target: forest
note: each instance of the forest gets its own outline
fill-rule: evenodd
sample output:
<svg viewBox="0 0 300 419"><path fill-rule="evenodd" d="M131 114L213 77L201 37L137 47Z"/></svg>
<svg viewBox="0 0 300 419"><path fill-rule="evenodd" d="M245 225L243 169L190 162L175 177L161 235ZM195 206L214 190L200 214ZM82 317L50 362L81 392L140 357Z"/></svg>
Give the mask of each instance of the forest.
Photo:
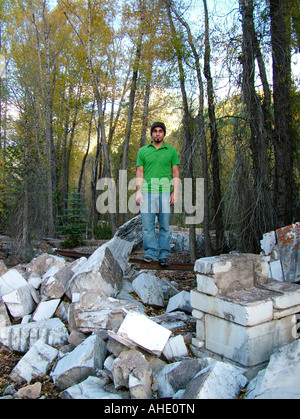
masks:
<svg viewBox="0 0 300 419"><path fill-rule="evenodd" d="M204 219L201 225L185 225L186 214L175 214L172 223L189 229L191 259L196 260L196 228L203 228L206 256L235 250L258 253L263 233L291 224L300 219L300 99L300 0L8 0L0 0L0 234L15 238L18 244L18 251L24 260L29 260L32 255L34 241L44 237L65 237L76 244L85 239L108 238L133 215L117 209L116 213L99 214L95 205L101 192L97 186L99 179L109 178L118 186L120 170L127 171L128 182L135 177L137 155L139 148L150 142L150 126L155 121L164 121L167 127L166 141L177 149L181 162L181 177L194 180L193 200L196 196L196 179L204 178Z"/></svg>

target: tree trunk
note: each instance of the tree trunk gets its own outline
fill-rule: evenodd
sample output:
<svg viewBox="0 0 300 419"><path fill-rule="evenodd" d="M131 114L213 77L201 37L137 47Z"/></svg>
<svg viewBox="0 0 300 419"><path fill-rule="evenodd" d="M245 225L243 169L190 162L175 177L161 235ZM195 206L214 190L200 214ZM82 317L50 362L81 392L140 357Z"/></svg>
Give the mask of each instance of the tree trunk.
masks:
<svg viewBox="0 0 300 419"><path fill-rule="evenodd" d="M199 130L199 134L201 139L201 146L202 168L202 175L204 179L204 213L203 228L205 243L205 250L206 256L212 256L212 248L210 236L210 228L209 205L209 192L208 169L208 165L207 146L205 129L204 114L204 89L201 71L200 58L195 46L190 28L188 24L183 20L177 12L173 4L171 2L171 7L177 18L187 31L189 44L192 50L195 61L198 85L199 87L199 106L197 118L197 122Z"/></svg>
<svg viewBox="0 0 300 419"><path fill-rule="evenodd" d="M43 5L43 32L46 51L45 85L46 85L44 101L45 115L45 123L46 153L47 165L46 163L47 171L47 184L48 206L48 237L55 237L54 205L53 196L54 189L53 184L53 168L53 159L54 149L53 144L52 105L53 99L51 83L50 46L49 29L46 20L46 3L44 0Z"/></svg>
<svg viewBox="0 0 300 419"><path fill-rule="evenodd" d="M212 170L213 178L213 197L215 216L216 238L216 249L218 253L223 251L225 246L224 237L224 225L223 220L222 197L221 191L220 170L219 143L219 137L217 127L215 112L215 106L213 80L211 75L210 62L211 51L210 46L209 21L207 1L203 0L205 15L205 49L204 72L207 83L208 107L209 119L210 123L211 145Z"/></svg>
<svg viewBox="0 0 300 419"><path fill-rule="evenodd" d="M123 144L121 170L127 170L129 149L130 140L134 111L135 99L137 88L137 83L141 58L144 33L144 17L145 19L144 1L142 0L140 3L140 10L139 10L141 18L140 17L139 35L136 50L133 68L133 72L130 91L129 104L126 127L125 130L125 136ZM120 225L124 224L127 220L127 213L120 213L119 215ZM122 191L121 189L119 193L125 196L127 201L127 187L124 191L122 187Z"/></svg>
<svg viewBox="0 0 300 419"><path fill-rule="evenodd" d="M142 131L140 145L141 148L145 146L147 138L148 117L149 111L149 107L151 88L151 71L149 71L148 78L146 86L144 104L143 120L142 127ZM149 65L151 65L150 62Z"/></svg>
<svg viewBox="0 0 300 419"><path fill-rule="evenodd" d="M102 146L103 150L104 162L104 169L103 176L108 178L112 178L110 163L109 151L107 142L106 138L105 125L105 118L103 107L103 98L99 88L97 77L95 74L92 61L91 48L92 41L91 37L92 31L92 20L91 1L89 0L88 3L88 35L87 54L89 71L91 79L93 84L94 94L96 99L98 111L99 119L99 132ZM115 219L116 214L109 213L109 222L111 229L114 235L116 229L116 223ZM96 205L96 200L93 204ZM94 186L96 189L96 184Z"/></svg>
<svg viewBox="0 0 300 419"><path fill-rule="evenodd" d="M25 262L29 254L30 238L30 216L29 193L29 170L30 166L29 153L28 147L27 138L24 144L25 151L24 149L24 160L26 168L24 174L24 188L23 203L22 226L21 253L22 258ZM26 129L26 124L25 127Z"/></svg>
<svg viewBox="0 0 300 419"><path fill-rule="evenodd" d="M174 39L174 47L178 64L180 84L183 104L183 127L185 140L182 154L184 158L184 163L181 165L185 168L184 173L184 177L194 180L193 171L193 149L194 145L190 129L191 127L191 115L189 109L188 99L185 86L185 76L183 64L183 58L181 48L178 42L176 29L172 18L171 9L171 4L170 0L166 0L167 11L173 39ZM195 262L197 258L196 243L196 228L195 224L191 224L189 228L189 237L190 251L191 263ZM193 193L192 202L194 203L195 188L193 184ZM192 214L185 214L188 216Z"/></svg>
<svg viewBox="0 0 300 419"><path fill-rule="evenodd" d="M249 221L249 231L254 235L253 242L255 245L253 252L259 251L260 247L260 240L263 234L273 228L273 216L272 201L269 184L269 165L267 152L268 148L268 136L265 130L264 116L261 105L260 100L255 88L255 59L258 51L257 40L254 24L254 7L253 0L240 0L241 11L243 20L243 56L242 60L243 68L243 96L246 104L251 133L250 138L250 146L252 154L255 202L253 204L253 215Z"/></svg>
<svg viewBox="0 0 300 419"><path fill-rule="evenodd" d="M122 160L122 164L121 166L122 170L126 170L127 168L129 145L131 133L131 129L133 120L134 109L135 99L137 87L137 82L142 49L142 44L144 33L142 27L141 30L136 51L135 59L134 63L132 80L130 93L128 114L125 132L125 137L123 145Z"/></svg>
<svg viewBox="0 0 300 419"><path fill-rule="evenodd" d="M293 194L294 190L293 171L294 166L293 149L291 135L291 31L291 21L288 9L288 2L285 0L270 0L271 34L273 57L274 107L275 130L274 137L275 161L275 204L277 219L276 224L277 228L283 227L293 222L293 211L294 203Z"/></svg>
<svg viewBox="0 0 300 419"><path fill-rule="evenodd" d="M92 127L95 111L95 100L94 100L89 124L88 141L87 149L85 155L84 155L81 167L80 175L78 183L78 193L81 193L82 183L85 167L86 161L89 153L90 145L91 141Z"/></svg>
<svg viewBox="0 0 300 419"><path fill-rule="evenodd" d="M128 82L131 70L131 66L129 66L124 83L122 92L121 97L119 101L118 109L116 115L114 115L114 111L115 97L113 97L113 105L111 110L110 121L110 126L108 138L108 148L110 153L110 151L112 142L115 131L121 114L122 108L124 104L124 98L126 93L128 89Z"/></svg>

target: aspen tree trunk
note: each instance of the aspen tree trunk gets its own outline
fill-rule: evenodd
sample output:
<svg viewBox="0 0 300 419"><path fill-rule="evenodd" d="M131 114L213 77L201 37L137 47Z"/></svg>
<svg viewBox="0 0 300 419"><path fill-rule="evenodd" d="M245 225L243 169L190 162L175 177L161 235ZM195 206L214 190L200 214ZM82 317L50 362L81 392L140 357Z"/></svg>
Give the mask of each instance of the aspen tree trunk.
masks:
<svg viewBox="0 0 300 419"><path fill-rule="evenodd" d="M78 90L76 100L75 111L73 119L70 124L70 102L73 97L73 86L70 86L68 96L68 102L66 110L65 122L64 127L64 134L62 148L62 171L63 175L62 182L62 196L63 208L66 209L69 190L69 180L70 162L71 154L77 123L78 114L80 109L82 89L82 84ZM72 126L70 128L69 124Z"/></svg>
<svg viewBox="0 0 300 419"><path fill-rule="evenodd" d="M209 21L207 1L203 0L205 15L205 49L204 72L207 83L208 107L210 125L211 143L212 172L213 174L213 196L215 216L216 238L216 249L218 253L222 252L224 245L224 225L223 220L222 197L221 191L220 170L219 143L219 137L216 120L215 111L215 105L213 81L211 74L210 63L211 53L210 42Z"/></svg>
<svg viewBox="0 0 300 419"><path fill-rule="evenodd" d="M112 178L110 163L109 151L107 142L106 138L105 123L105 118L103 102L104 102L103 97L99 89L98 82L97 78L94 71L92 60L91 47L92 41L91 37L92 21L92 16L91 1L89 0L88 3L88 33L87 54L89 71L90 75L93 85L94 93L97 105L99 118L99 133L101 140L101 144L103 149L104 163L104 169L103 176L108 178ZM109 213L109 222L113 235L116 231L116 214ZM96 199L95 201L93 205L96 205ZM93 186L96 187L96 184Z"/></svg>
<svg viewBox="0 0 300 419"><path fill-rule="evenodd" d="M129 147L134 111L136 91L137 91L137 83L141 58L144 33L145 7L144 0L141 0L139 6L140 22L139 29L139 33L133 67L133 71L131 85L129 101L129 106L126 125L125 132L125 136L123 144L121 170L127 170L128 161ZM119 216L119 220L121 225L125 223L128 218L128 214L121 213ZM121 194L126 196L127 201L127 189L124 191L122 187Z"/></svg>
<svg viewBox="0 0 300 419"><path fill-rule="evenodd" d="M185 176L190 179L194 181L193 170L193 141L192 136L190 131L191 123L191 117L189 109L188 100L185 85L185 76L183 64L183 58L180 46L178 46L176 29L173 20L171 12L171 5L170 0L166 0L167 12L173 38L175 42L174 45L175 50L178 64L180 83L182 97L183 107L183 125L185 141L183 153L184 158ZM189 228L189 237L190 251L191 263L195 262L197 258L196 243L196 226L192 223ZM194 186L193 188L193 195L194 193Z"/></svg>
<svg viewBox="0 0 300 419"><path fill-rule="evenodd" d="M54 152L53 141L53 133L52 106L53 98L51 82L50 46L49 29L46 20L46 3L44 0L43 5L43 32L46 51L45 91L44 100L45 123L46 153L47 183L48 209L47 225L48 223L48 237L55 237L54 205L53 196L54 189L53 174L53 156Z"/></svg>
<svg viewBox="0 0 300 419"><path fill-rule="evenodd" d="M125 137L123 145L122 162L121 167L123 171L127 169L129 146L130 138L131 134L131 130L133 119L135 100L136 93L137 87L137 82L140 62L142 50L142 43L144 34L143 33L143 29L142 27L140 33L134 62L133 71L129 102L129 107L126 126L125 133Z"/></svg>
<svg viewBox="0 0 300 419"><path fill-rule="evenodd" d="M80 175L78 183L78 193L81 193L83 177L85 168L86 161L89 153L90 146L91 140L92 128L95 111L95 99L94 99L89 125L88 139L88 143L87 147L86 152L83 158L81 168Z"/></svg>
<svg viewBox="0 0 300 419"><path fill-rule="evenodd" d="M209 205L209 184L207 146L205 129L204 114L204 87L201 72L200 58L197 52L191 31L189 26L186 21L181 18L177 12L173 4L171 2L171 7L177 18L180 22L186 29L188 36L188 41L190 46L192 50L195 61L198 85L199 87L199 107L198 111L197 120L201 141L202 170L202 174L204 179L204 214L203 229L205 241L205 250L206 256L212 256L212 247L210 237L210 228Z"/></svg>
<svg viewBox="0 0 300 419"><path fill-rule="evenodd" d="M122 108L124 104L124 100L126 93L128 89L128 83L131 70L131 67L129 66L124 83L120 100L119 101L118 109L115 116L114 107L115 109L115 97L113 97L111 113L110 118L110 126L108 138L108 147L110 153L110 151L111 145L114 134L121 114Z"/></svg>

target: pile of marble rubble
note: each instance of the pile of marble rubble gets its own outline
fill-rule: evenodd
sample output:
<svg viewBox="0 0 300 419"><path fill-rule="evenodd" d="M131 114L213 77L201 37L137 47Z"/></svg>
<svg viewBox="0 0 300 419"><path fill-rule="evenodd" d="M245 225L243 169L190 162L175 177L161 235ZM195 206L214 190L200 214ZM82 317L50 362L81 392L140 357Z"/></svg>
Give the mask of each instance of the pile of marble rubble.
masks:
<svg viewBox="0 0 300 419"><path fill-rule="evenodd" d="M218 262L211 264L209 273L207 262L202 259L196 262L195 269L198 276L198 287L190 293L185 291L179 292L174 285L167 280L156 277L154 272L137 272L127 263L137 237L137 232L131 235L118 233L111 241L97 249L90 258L83 258L71 263L60 257L43 253L27 265L8 269L0 260L0 344L24 355L10 374L11 384L4 392L4 398L21 397L15 394L13 383L28 383L31 392L41 389L37 384L33 390L30 385L32 378L49 374L64 398L117 399L129 398L136 399L168 398L181 399L235 399L253 377L253 372L244 366L199 347L198 340L204 329L198 314L205 308L207 317L221 318L221 312L226 305L226 321L240 322L244 315L247 321L255 318L256 305L250 305L233 313L230 309L237 302L223 301L223 306L214 307L214 313L210 313L209 299L219 297L226 285L220 276L215 283L212 274L217 272L214 266L222 267L221 271L228 275L229 264ZM281 383L295 382L299 377L299 346L297 341L283 349L277 356L275 347L269 365L265 364L260 368L261 372L248 386L247 398L271 398L278 388L272 381L273 369L277 367L276 374L284 377ZM153 317L147 317L145 307L150 305L164 309L164 314ZM298 398L300 385L287 388L281 393ZM263 264L255 262L257 274L263 284ZM200 286L202 295L201 309L195 308ZM249 285L246 278L238 282L244 288ZM289 354L285 366L282 360L284 352ZM205 267L205 272L200 273L199 269ZM206 276L205 282L199 275ZM235 254L234 258L243 257ZM39 398L39 391L34 397Z"/></svg>

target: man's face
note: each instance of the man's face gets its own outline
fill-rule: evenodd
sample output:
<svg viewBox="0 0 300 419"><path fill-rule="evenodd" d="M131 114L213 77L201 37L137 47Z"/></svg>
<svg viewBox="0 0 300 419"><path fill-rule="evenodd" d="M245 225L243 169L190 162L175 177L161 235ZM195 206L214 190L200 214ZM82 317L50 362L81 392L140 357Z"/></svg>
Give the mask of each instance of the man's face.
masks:
<svg viewBox="0 0 300 419"><path fill-rule="evenodd" d="M152 139L157 143L159 143L163 141L165 136L164 131L162 128L158 127L155 127L152 133Z"/></svg>

